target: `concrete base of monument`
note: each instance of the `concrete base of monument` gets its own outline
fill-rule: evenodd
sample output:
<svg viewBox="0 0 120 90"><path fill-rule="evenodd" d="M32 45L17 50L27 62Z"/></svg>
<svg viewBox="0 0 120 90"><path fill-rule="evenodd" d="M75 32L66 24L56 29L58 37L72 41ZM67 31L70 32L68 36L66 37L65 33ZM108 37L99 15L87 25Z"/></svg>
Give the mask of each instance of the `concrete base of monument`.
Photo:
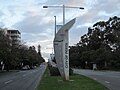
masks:
<svg viewBox="0 0 120 90"><path fill-rule="evenodd" d="M58 80L58 82L62 83L67 82L73 82L75 80Z"/></svg>

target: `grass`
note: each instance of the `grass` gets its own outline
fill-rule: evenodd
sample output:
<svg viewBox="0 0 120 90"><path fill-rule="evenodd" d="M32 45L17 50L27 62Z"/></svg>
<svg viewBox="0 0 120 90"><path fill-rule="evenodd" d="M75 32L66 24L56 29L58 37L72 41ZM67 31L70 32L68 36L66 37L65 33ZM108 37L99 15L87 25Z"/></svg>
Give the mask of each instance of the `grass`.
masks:
<svg viewBox="0 0 120 90"><path fill-rule="evenodd" d="M59 80L62 80L60 76L50 76L48 72L48 69L47 69L37 88L37 90L110 90L106 88L106 87L99 83L91 79L81 75L76 75L70 76L70 79L74 81L68 81L64 82Z"/></svg>

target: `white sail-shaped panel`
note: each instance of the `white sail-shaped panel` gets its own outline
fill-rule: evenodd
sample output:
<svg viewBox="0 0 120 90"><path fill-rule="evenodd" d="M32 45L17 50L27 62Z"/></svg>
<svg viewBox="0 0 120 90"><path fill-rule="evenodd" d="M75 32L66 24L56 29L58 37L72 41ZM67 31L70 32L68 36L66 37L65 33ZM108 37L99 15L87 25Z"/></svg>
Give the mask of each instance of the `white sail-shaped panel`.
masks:
<svg viewBox="0 0 120 90"><path fill-rule="evenodd" d="M62 76L64 80L69 80L69 52L68 45L69 47L68 36L68 32L71 27L72 27L75 22L75 19L74 19L70 21L61 27L57 33L54 39L54 49L56 62L61 75Z"/></svg>

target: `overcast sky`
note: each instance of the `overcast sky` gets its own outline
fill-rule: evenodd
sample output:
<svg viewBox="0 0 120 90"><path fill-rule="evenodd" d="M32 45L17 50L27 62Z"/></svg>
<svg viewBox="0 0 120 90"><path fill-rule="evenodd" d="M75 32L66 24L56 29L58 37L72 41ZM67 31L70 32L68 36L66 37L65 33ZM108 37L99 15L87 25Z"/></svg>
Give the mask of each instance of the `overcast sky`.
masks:
<svg viewBox="0 0 120 90"><path fill-rule="evenodd" d="M30 46L31 45L37 46L39 43L41 46L41 51L44 58L48 58L50 53L52 52L54 35L54 16L58 17L57 18L57 25L62 24L62 8L53 8L43 9L42 7L45 5L63 5L70 6L83 7L86 9L82 10L73 8L71 9L66 9L66 22L67 22L76 17L77 18L76 22L69 32L70 41L69 41L71 46L72 45L76 44L79 41L81 36L87 32L87 28L90 27L98 21L107 20L110 18L108 17L118 16L119 18L120 14L120 0L0 0L0 27L5 27L9 29L17 29L21 32L22 36L21 36L23 41L27 43L26 44Z"/></svg>

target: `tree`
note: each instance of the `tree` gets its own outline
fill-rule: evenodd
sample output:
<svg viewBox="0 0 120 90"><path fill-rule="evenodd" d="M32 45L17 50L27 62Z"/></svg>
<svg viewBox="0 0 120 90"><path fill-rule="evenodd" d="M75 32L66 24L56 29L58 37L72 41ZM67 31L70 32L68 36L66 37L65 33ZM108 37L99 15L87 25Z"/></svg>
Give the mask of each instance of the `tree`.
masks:
<svg viewBox="0 0 120 90"><path fill-rule="evenodd" d="M70 48L70 53L72 58L76 58L80 57L81 58L77 60L78 63L78 61L84 65L85 65L85 61L87 61L89 65L90 61L91 62L97 63L98 67L98 68L102 69L104 67L110 68L111 66L114 68L115 67L120 67L120 59L119 55L120 51L120 18L116 16L115 16L111 18L110 17L108 21L102 21L98 22L91 27L88 28L88 33L82 36L81 35L81 40L77 43L75 47L78 49L79 55L77 57L77 53L76 53L72 55L72 49L74 49L74 47ZM112 66L112 65L114 62L114 66ZM80 48L81 50L80 52L79 50ZM84 63L82 63L83 61ZM76 64L77 66L77 63Z"/></svg>
<svg viewBox="0 0 120 90"><path fill-rule="evenodd" d="M41 47L42 46L38 45L38 52L40 59L40 61L41 63L45 61L42 56L41 53Z"/></svg>
<svg viewBox="0 0 120 90"><path fill-rule="evenodd" d="M6 31L7 29L0 28L0 62L3 61L5 65L5 68L8 72L10 68L11 69L21 69L22 67L22 65L28 65L32 67L32 66L37 65L38 65L44 61L43 57L41 56L41 52L39 48L39 53L37 53L36 49L35 51L35 46L30 46L28 49L28 46L23 43L23 44L14 46L12 45L10 37L5 33L5 29Z"/></svg>
<svg viewBox="0 0 120 90"><path fill-rule="evenodd" d="M9 55L11 51L11 41L8 35L5 34L5 29L1 28L0 29L0 60L3 61L8 72L9 70L9 61L10 63L9 59L6 58L9 58Z"/></svg>
<svg viewBox="0 0 120 90"><path fill-rule="evenodd" d="M70 57L69 55L70 59L70 67L76 67L80 66L80 61L79 63L80 56L79 58L80 53L79 55L79 51L78 47L73 46L71 47L70 48Z"/></svg>

